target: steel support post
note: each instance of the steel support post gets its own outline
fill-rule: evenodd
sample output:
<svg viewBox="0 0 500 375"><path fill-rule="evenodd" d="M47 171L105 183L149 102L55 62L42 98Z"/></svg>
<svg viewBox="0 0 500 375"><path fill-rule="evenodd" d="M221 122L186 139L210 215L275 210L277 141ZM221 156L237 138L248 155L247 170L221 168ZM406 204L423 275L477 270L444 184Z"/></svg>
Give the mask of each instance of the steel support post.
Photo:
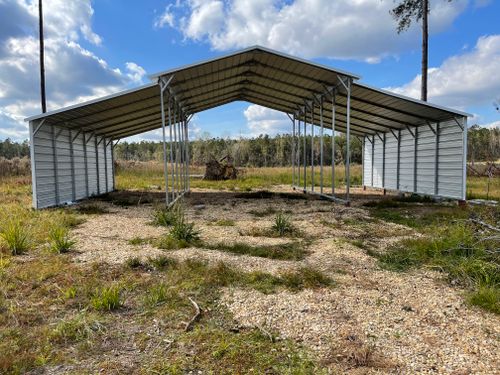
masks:
<svg viewBox="0 0 500 375"><path fill-rule="evenodd" d="M181 189L180 172L180 158L179 145L180 141L179 126L180 118L181 114L180 113L178 103L176 107L177 117L177 121L174 125L174 132L176 140L176 149L175 153L176 157L176 172L177 190L177 194L179 197L181 193Z"/></svg>
<svg viewBox="0 0 500 375"><path fill-rule="evenodd" d="M334 198L335 194L335 149L336 145L335 136L335 127L336 107L336 103L335 96L336 92L334 89L332 92L332 141L331 139L332 145L332 195Z"/></svg>
<svg viewBox="0 0 500 375"><path fill-rule="evenodd" d="M112 171L112 190L114 191L116 186L115 181L115 165L114 161L115 161L114 155L114 151L115 145L120 141L113 143L113 141L111 141L111 147L112 145L111 152Z"/></svg>
<svg viewBox="0 0 500 375"><path fill-rule="evenodd" d="M174 159L174 163L173 167L175 179L174 177L174 199L176 199L178 195L178 169L177 165L178 161L177 144L177 134L176 125L178 118L177 104L174 99L174 121L172 125L173 127L173 137Z"/></svg>
<svg viewBox="0 0 500 375"><path fill-rule="evenodd" d="M169 203L168 179L167 155L166 142L166 121L165 117L164 98L164 92L167 87L160 84L160 106L161 110L162 130L163 155L164 169L165 191L165 197L166 205L170 204Z"/></svg>
<svg viewBox="0 0 500 375"><path fill-rule="evenodd" d="M35 159L36 161L35 154L35 131L34 133L35 127L35 122L31 121L29 122L30 144L30 152L31 164L32 186L32 205L34 209L38 209L37 190L36 166Z"/></svg>
<svg viewBox="0 0 500 375"><path fill-rule="evenodd" d="M291 159L292 163L292 186L295 186L295 141L295 115L294 113L292 120L292 155Z"/></svg>
<svg viewBox="0 0 500 375"><path fill-rule="evenodd" d="M323 112L323 98L321 98L320 107L320 193L323 194L323 186L324 182L323 178L324 178L323 174L324 154L323 156L324 150L323 151L324 145L324 138L323 140L324 134Z"/></svg>
<svg viewBox="0 0 500 375"><path fill-rule="evenodd" d="M184 192L184 175L183 168L184 170L183 159L183 134L182 127L183 117L183 113L181 109L179 107L179 120L177 124L178 138L178 143L179 165L179 190L182 195Z"/></svg>
<svg viewBox="0 0 500 375"><path fill-rule="evenodd" d="M72 130L69 130L69 142L70 152L71 172L72 193L72 202L76 201L76 192L75 173L75 169L74 152Z"/></svg>
<svg viewBox="0 0 500 375"><path fill-rule="evenodd" d="M83 134L83 151L84 157L85 177L85 181L86 193L86 197L89 197L89 185L88 166L87 146L87 142L86 135L83 131L82 136Z"/></svg>
<svg viewBox="0 0 500 375"><path fill-rule="evenodd" d="M99 166L98 147L97 137L98 136L94 135L95 154L96 162L96 167L97 185L97 194L100 194L100 175Z"/></svg>
<svg viewBox="0 0 500 375"><path fill-rule="evenodd" d="M350 151L350 139L351 141L350 132L350 120L351 98L351 80L349 77L347 85L347 93L346 116L346 201L349 202L350 196L350 156L351 158Z"/></svg>
<svg viewBox="0 0 500 375"><path fill-rule="evenodd" d="M106 193L109 191L108 186L108 176L107 157L107 143L105 138L103 143L104 153L104 161L105 179L105 187Z"/></svg>
<svg viewBox="0 0 500 375"><path fill-rule="evenodd" d="M385 189L385 174L386 156L386 133L383 133L382 146L382 188Z"/></svg>
<svg viewBox="0 0 500 375"><path fill-rule="evenodd" d="M438 195L439 188L438 190L439 178L439 137L440 123L438 122L436 123L435 144L435 156L434 175L435 179L434 180L434 195Z"/></svg>
<svg viewBox="0 0 500 375"><path fill-rule="evenodd" d="M303 170L304 168L304 192L306 192L307 188L307 139L306 141L307 135L307 109L308 108L304 107L304 137L303 141L304 157Z"/></svg>
<svg viewBox="0 0 500 375"><path fill-rule="evenodd" d="M312 101L311 104L311 191L314 192L315 179L314 170L314 119L314 101Z"/></svg>
<svg viewBox="0 0 500 375"><path fill-rule="evenodd" d="M371 145L372 145L371 156L371 186L374 187L374 163L375 145L375 137L373 134Z"/></svg>
<svg viewBox="0 0 500 375"><path fill-rule="evenodd" d="M189 118L187 122L186 120L186 149L187 169L187 176L188 192L192 191L191 190L191 182L189 176L189 171L191 168L191 155L189 154L190 150L189 143Z"/></svg>
<svg viewBox="0 0 500 375"><path fill-rule="evenodd" d="M467 142L468 132L467 117L463 117L462 119L463 143L463 156L462 154L463 172L462 194L462 198L465 203L466 199L466 189L467 167Z"/></svg>
<svg viewBox="0 0 500 375"><path fill-rule="evenodd" d="M51 129L51 138L52 142L53 158L54 176L55 190L54 188L55 195L56 205L60 205L59 194L59 190L58 161L56 145L55 128L52 124Z"/></svg>
<svg viewBox="0 0 500 375"><path fill-rule="evenodd" d="M300 186L301 180L301 175L300 171L301 163L300 165L301 157L301 149L300 145L301 137L301 127L300 112L298 112L297 117L297 157L296 161L297 171L297 186Z"/></svg>
<svg viewBox="0 0 500 375"><path fill-rule="evenodd" d="M362 179L361 178L363 190L365 190L364 170L365 152L365 136L363 136L362 145L362 161L361 165Z"/></svg>
<svg viewBox="0 0 500 375"><path fill-rule="evenodd" d="M417 169L418 165L417 161L418 153L418 127L415 127L414 140L414 167L413 186L414 184L413 190L415 194L417 191Z"/></svg>
<svg viewBox="0 0 500 375"><path fill-rule="evenodd" d="M171 96L169 96L168 114L169 128L169 144L170 162L171 184L171 192L172 202L175 198L175 190L174 192L175 186L174 166L173 143L173 135L172 128L173 124L172 119L172 112L171 108L173 103ZM175 113L174 111L174 115L175 117Z"/></svg>
<svg viewBox="0 0 500 375"><path fill-rule="evenodd" d="M400 188L400 158L401 140L401 130L398 130L397 149L397 174L396 179L397 177L397 182L396 186L398 191Z"/></svg>

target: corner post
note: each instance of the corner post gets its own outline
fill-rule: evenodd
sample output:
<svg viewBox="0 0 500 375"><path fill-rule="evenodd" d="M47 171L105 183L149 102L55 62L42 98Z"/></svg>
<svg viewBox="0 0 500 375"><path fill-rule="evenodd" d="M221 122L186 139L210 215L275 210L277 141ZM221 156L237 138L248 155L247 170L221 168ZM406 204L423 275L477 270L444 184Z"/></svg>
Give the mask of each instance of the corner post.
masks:
<svg viewBox="0 0 500 375"><path fill-rule="evenodd" d="M35 147L35 141L34 143L35 135L34 131L35 126L35 122L31 121L29 123L30 145L31 172L32 178L32 206L34 209L38 209L37 188L36 170Z"/></svg>
<svg viewBox="0 0 500 375"><path fill-rule="evenodd" d="M323 112L323 98L321 98L320 105L320 193L323 194L323 185L324 181L323 178L324 178L323 174L324 154L324 138L323 140L324 135L324 131Z"/></svg>
<svg viewBox="0 0 500 375"><path fill-rule="evenodd" d="M164 97L164 92L168 85L164 85L162 81L159 82L160 92L160 106L161 110L162 132L163 154L164 169L165 189L165 195L166 205L169 205L168 178L167 158L166 139L166 122L165 118Z"/></svg>

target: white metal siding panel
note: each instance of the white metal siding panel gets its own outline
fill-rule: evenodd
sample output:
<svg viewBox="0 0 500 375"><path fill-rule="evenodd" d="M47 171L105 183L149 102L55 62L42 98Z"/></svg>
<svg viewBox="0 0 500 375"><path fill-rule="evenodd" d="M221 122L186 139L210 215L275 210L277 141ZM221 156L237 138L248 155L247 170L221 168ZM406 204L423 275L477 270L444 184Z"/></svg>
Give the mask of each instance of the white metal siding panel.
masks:
<svg viewBox="0 0 500 375"><path fill-rule="evenodd" d="M388 189L397 189L397 147L398 143L397 140L392 133L387 133L386 136L385 159L385 168L384 187Z"/></svg>
<svg viewBox="0 0 500 375"><path fill-rule="evenodd" d="M422 126L418 128L417 153L417 193L429 195L434 195L435 164L436 153L435 150L435 133L427 126ZM435 129L435 123L431 126Z"/></svg>
<svg viewBox="0 0 500 375"><path fill-rule="evenodd" d="M71 202L73 200L72 193L72 172L69 131L65 129L56 128L56 135L58 135L56 139L57 167L58 177L57 186L59 197L59 204Z"/></svg>
<svg viewBox="0 0 500 375"><path fill-rule="evenodd" d="M412 192L414 187L414 139L411 133L407 129L401 131L400 159L400 186L399 190L406 192Z"/></svg>
<svg viewBox="0 0 500 375"><path fill-rule="evenodd" d="M372 138L370 137L365 137L364 144L364 149L363 172L363 185L368 186L372 186L372 179L371 181L372 173Z"/></svg>
<svg viewBox="0 0 500 375"><path fill-rule="evenodd" d="M108 192L110 192L114 190L113 181L113 157L112 148L112 144L110 141L109 145L106 150L107 154L107 174L108 188Z"/></svg>
<svg viewBox="0 0 500 375"><path fill-rule="evenodd" d="M376 135L374 145L375 145L374 152L373 175L373 187L383 188L383 179L382 175L383 171L383 142Z"/></svg>
<svg viewBox="0 0 500 375"><path fill-rule="evenodd" d="M90 139L88 135L86 138L87 142L86 146L87 156L87 167L89 196L98 195L97 180L96 152L95 151L95 138L93 137Z"/></svg>
<svg viewBox="0 0 500 375"><path fill-rule="evenodd" d="M454 120L440 123L438 176L439 180L438 187L438 195L460 199L462 198L463 170L463 161L462 157L464 152L463 147L463 135L461 129Z"/></svg>

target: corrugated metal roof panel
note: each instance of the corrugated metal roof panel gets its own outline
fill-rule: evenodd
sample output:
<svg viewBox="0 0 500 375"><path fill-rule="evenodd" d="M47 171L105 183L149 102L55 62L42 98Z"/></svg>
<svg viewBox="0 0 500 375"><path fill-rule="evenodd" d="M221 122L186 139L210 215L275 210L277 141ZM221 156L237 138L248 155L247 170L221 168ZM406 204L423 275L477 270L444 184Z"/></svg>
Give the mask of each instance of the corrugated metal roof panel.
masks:
<svg viewBox="0 0 500 375"><path fill-rule="evenodd" d="M167 91L177 100L186 114L192 114L234 101L242 100L261 105L291 114L303 111L305 102L314 104L315 124L319 126L319 106L312 99L325 94L324 113L324 126L331 129L332 106L330 98L325 91L336 86L336 129L343 132L346 128L347 96L339 79L358 79L355 75L260 47L252 47L232 54L152 75L155 80L172 77ZM144 86L80 104L28 118L29 121L45 118L51 124L81 130L115 138L133 135L161 127L160 98L159 84L152 83ZM354 135L367 135L383 131L405 129L407 125L418 126L469 115L462 112L411 99L354 81L351 87L351 125ZM307 108L308 118L311 112Z"/></svg>

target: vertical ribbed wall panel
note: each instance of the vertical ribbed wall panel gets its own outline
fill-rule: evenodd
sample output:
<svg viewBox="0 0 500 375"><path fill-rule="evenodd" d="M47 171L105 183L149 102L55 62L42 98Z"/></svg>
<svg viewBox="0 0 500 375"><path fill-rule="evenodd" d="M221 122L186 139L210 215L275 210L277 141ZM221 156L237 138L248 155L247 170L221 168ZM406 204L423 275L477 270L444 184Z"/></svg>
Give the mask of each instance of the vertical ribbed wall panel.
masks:
<svg viewBox="0 0 500 375"><path fill-rule="evenodd" d="M363 185L368 186L372 186L372 137L371 137L366 136L364 142L364 150L363 173Z"/></svg>
<svg viewBox="0 0 500 375"><path fill-rule="evenodd" d="M98 147L96 160L96 137L91 134L85 134L77 130L64 128L44 123L40 127L38 122L34 122L29 125L31 133L38 128L36 134L30 136L32 140L32 148L31 153L34 183L33 188L33 207L38 208L44 208L68 203L99 194L97 187L97 180L98 176L101 184L100 194L114 190L113 182L112 153L110 140L97 138ZM99 160L99 170L97 170L96 161Z"/></svg>
<svg viewBox="0 0 500 375"><path fill-rule="evenodd" d="M373 187L383 188L383 143L381 139L380 140L376 135L374 143L374 149L373 172Z"/></svg>
<svg viewBox="0 0 500 375"><path fill-rule="evenodd" d="M399 191L411 192L413 191L414 183L414 139L412 135L409 130L405 129L401 131L400 162L400 184Z"/></svg>
<svg viewBox="0 0 500 375"><path fill-rule="evenodd" d="M385 174L384 176L385 188L390 189L397 190L397 147L398 143L397 140L391 132L386 134L385 159Z"/></svg>
<svg viewBox="0 0 500 375"><path fill-rule="evenodd" d="M412 127L393 133L385 133L385 153L383 145L384 134L375 137L374 157L372 161L371 143L365 138L364 158L363 163L364 185L434 196L434 195L462 200L465 189L464 183L464 134L459 123L462 119L452 120L420 126L416 129ZM399 177L398 174L398 133L400 137L399 160ZM373 163L373 185L371 181L372 165ZM385 173L382 177L382 169Z"/></svg>

